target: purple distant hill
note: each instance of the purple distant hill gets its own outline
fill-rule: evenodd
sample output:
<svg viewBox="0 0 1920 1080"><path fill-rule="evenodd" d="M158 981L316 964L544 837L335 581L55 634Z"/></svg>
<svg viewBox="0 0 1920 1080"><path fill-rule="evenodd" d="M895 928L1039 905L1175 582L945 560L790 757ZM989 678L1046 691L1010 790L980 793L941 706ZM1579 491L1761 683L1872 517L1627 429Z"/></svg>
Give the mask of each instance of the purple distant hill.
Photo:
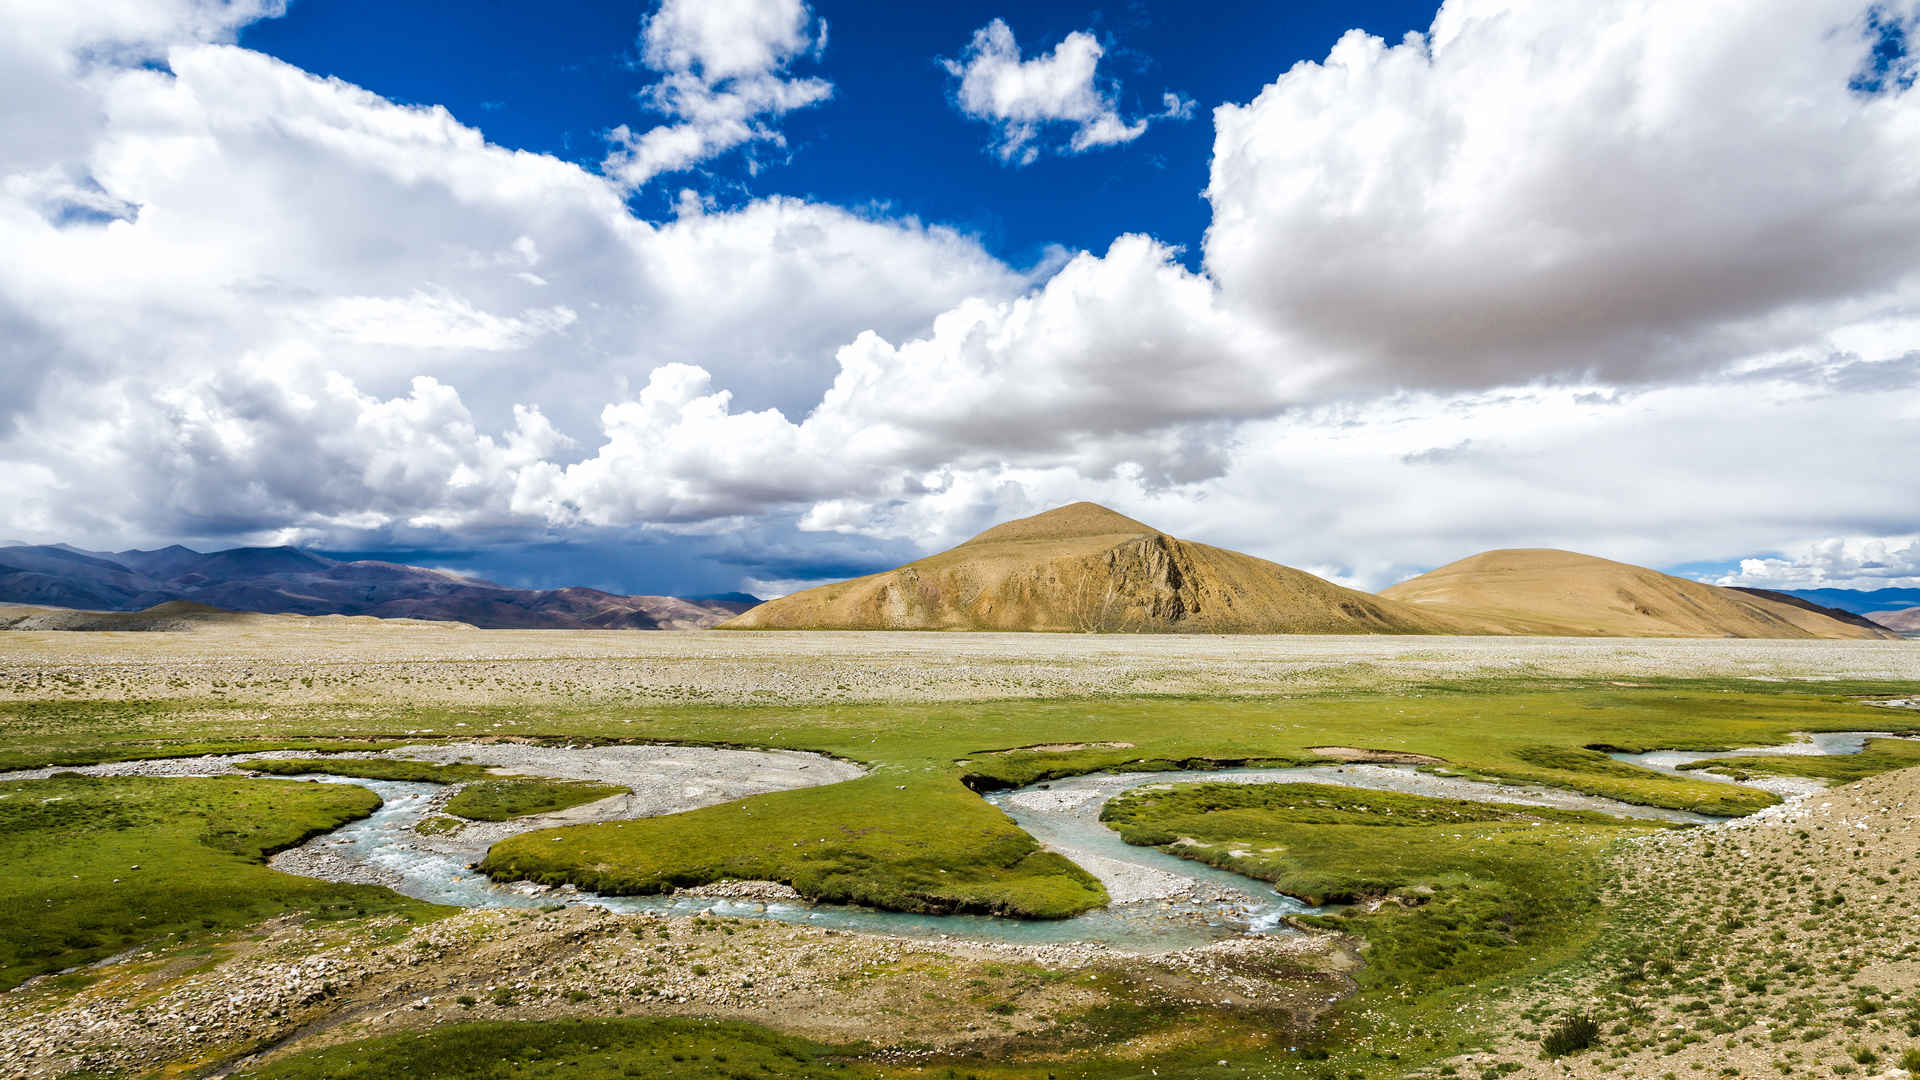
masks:
<svg viewBox="0 0 1920 1080"><path fill-rule="evenodd" d="M581 587L540 590L514 588L428 568L370 560L342 561L294 547L239 548L203 554L178 545L151 551L91 552L60 544L0 547L0 602L107 611L135 611L181 600L231 611L310 615L360 615L464 622L483 628L620 629L696 629L715 625L760 602L747 594L695 597L627 596Z"/></svg>

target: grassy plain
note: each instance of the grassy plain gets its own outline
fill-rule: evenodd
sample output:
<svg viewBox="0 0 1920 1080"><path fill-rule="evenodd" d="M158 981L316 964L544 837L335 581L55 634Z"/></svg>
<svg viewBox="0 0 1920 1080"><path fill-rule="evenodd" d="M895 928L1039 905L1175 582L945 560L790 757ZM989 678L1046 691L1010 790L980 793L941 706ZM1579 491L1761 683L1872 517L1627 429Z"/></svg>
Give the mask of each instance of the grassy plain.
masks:
<svg viewBox="0 0 1920 1080"><path fill-rule="evenodd" d="M1564 861L1561 845L1591 836L1604 843L1651 827L1598 813L1480 803L1308 783L1185 783L1131 789L1109 801L1101 817L1130 844L1151 846L1274 883L1279 890L1316 906L1389 899L1412 908L1423 905L1449 889L1505 889L1552 898L1564 894L1553 865ZM1515 915L1505 921L1516 928L1528 921Z"/></svg>
<svg viewBox="0 0 1920 1080"><path fill-rule="evenodd" d="M1102 892L1069 864L1047 856L999 812L967 791L1097 770L1323 761L1315 746L1360 747L1437 756L1447 771L1579 790L1650 805L1723 814L1749 813L1777 800L1755 789L1670 776L1615 762L1591 746L1712 750L1784 742L1797 731L1920 729L1920 714L1862 706L1860 696L1901 692L1894 682L1769 683L1678 679L1621 688L1606 680L1477 679L1426 684L1411 690L1202 697L1175 696L791 706L413 704L361 709L288 705L263 712L251 703L197 700L0 702L0 763L101 760L205 751L210 746L312 744L317 733L349 745L479 736L598 741L657 741L808 749L860 761L874 769L865 781L785 792L645 821L568 829L559 844L543 834L508 841L486 863L490 872L625 892L645 892L745 874L785 882L818 899L851 899L909 910L977 910L1043 916L1069 915L1104 902Z"/></svg>
<svg viewBox="0 0 1920 1080"><path fill-rule="evenodd" d="M1792 732L1893 724L1920 728L1920 717L1889 716L1830 690L1683 685L1640 689L1594 686L1539 689L1512 681L1430 686L1415 696L1327 695L1297 698L1129 698L1079 701L869 705L828 709L742 708L635 712L600 718L599 731L667 740L723 741L824 751L869 763L875 774L855 783L779 793L664 818L529 834L499 845L484 865L491 874L621 892L652 892L731 876L779 880L816 899L853 900L912 911L969 910L1044 916L1069 915L1105 902L1100 890L1062 861L1044 855L996 810L966 792L1098 770L1324 761L1314 746L1357 746L1444 758L1447 771L1579 790L1645 804L1723 814L1746 813L1774 803L1776 797L1753 789L1673 777L1617 762L1587 746L1713 749L1785 741ZM580 720L555 716L549 722L568 728ZM492 724L471 712L470 727Z"/></svg>
<svg viewBox="0 0 1920 1080"><path fill-rule="evenodd" d="M1103 815L1127 839L1268 881L1309 903L1345 905L1327 914L1301 917L1301 924L1354 936L1366 943L1357 994L1332 1021L1324 1046L1332 1075L1370 1075L1368 1056L1389 1051L1409 1067L1453 1054L1473 1031L1450 1012L1462 1001L1515 978L1550 969L1583 953L1605 931L1603 900L1608 882L1601 855L1625 838L1667 831L1665 826L1583 812L1494 805L1310 784L1200 784L1132 789L1111 801Z"/></svg>
<svg viewBox="0 0 1920 1080"><path fill-rule="evenodd" d="M1325 760L1318 747L1349 747L1431 755L1448 771L1555 785L1665 806L1740 812L1772 802L1764 793L1625 767L1594 748L1714 750L1782 742L1794 731L1920 729L1920 715L1863 706L1861 697L1909 696L1920 682L1920 650L1909 644L1656 642L1236 641L825 635L791 647L781 637L627 636L636 649L678 649L696 660L610 657L612 635L466 635L455 649L421 638L342 639L336 663L254 639L110 643L82 634L63 659L34 658L61 644L0 638L0 765L24 767L198 753L367 748L486 737L582 742L656 741L810 749L866 763L868 777L658 818L565 830L493 852L515 872L636 890L737 876L786 879L807 893L926 910L953 906L1059 915L1098 902L1097 884L1048 856L972 790L1097 769ZM648 983L699 987L700 998L632 997L614 981L647 971L626 954L602 969L563 926L512 959L463 974L473 1005L455 1004L441 967L417 973L410 950L447 921L417 929L356 1002L324 1003L249 1027L246 1040L348 1039L358 1028L330 1026L344 1016L375 1024L385 1043L345 1043L328 1058L284 1062L287 1076L330 1076L377 1061L393 1076L434 1076L456 1038L414 1039L419 1025L485 1020L471 1038L499 1050L531 1046L511 1075L538 1075L555 1058L653 1075L723 1063L754 1076L791 1059L840 1074L1026 1080L1133 1076L1371 1078L1407 1075L1495 1039L1507 1018L1487 1003L1601 949L1608 924L1593 910L1616 839L1645 829L1539 815L1542 823L1480 818L1410 826L1365 825L1402 804L1345 805L1351 820L1283 823L1287 829L1425 830L1432 847L1416 861L1390 844L1321 846L1284 871L1406 898L1327 922L1366 945L1344 991L1282 964L1202 970L1121 958L1034 961L1034 979L1099 989L1100 1000L1028 1014L1012 995L973 1003L990 1022L965 1046L893 1045L907 1020L961 994L1004 994L1005 978L960 965L951 976L864 959L815 983L783 1014L726 1005L763 993L765 961L734 963L723 923L708 953L666 961ZM111 876L165 854L246 901L259 861L205 847L206 826L256 817L289 829L301 816L285 809L118 818L101 808L97 828L62 836L68 862L30 872L0 861L0 891L13 911L60 897L59 873ZM571 1036L549 1026L569 1009L717 1012L759 1020L777 1030L703 1028L700 1037L625 1022ZM280 911L322 910L315 891L172 929L180 948ZM806 1027L838 997L898 985L846 1039ZM70 1010L77 1031L96 1030L87 990L46 979L29 988L34 1011ZM159 780L88 782L165 790L353 792L339 785ZM210 1063L255 1047L180 1036L162 1052ZM608 916L600 938L651 951L654 924ZM489 920L495 938L511 941L565 912ZM38 971L100 956L121 946L105 940L43 959ZM541 1013L493 1002L490 986L526 997L539 985ZM189 1000L202 990L177 979L145 992L157 1001ZM343 922L341 956L360 958L365 934ZM11 783L5 788L56 793L62 779ZM221 913L222 896L192 901ZM292 878L309 890L351 890Z"/></svg>
<svg viewBox="0 0 1920 1080"><path fill-rule="evenodd" d="M337 919L394 911L417 917L435 910L381 888L336 884L281 873L263 865L266 856L372 812L380 801L364 787L225 779L56 778L0 783L0 911L0 990L35 975L87 963L133 947L233 930L291 910Z"/></svg>

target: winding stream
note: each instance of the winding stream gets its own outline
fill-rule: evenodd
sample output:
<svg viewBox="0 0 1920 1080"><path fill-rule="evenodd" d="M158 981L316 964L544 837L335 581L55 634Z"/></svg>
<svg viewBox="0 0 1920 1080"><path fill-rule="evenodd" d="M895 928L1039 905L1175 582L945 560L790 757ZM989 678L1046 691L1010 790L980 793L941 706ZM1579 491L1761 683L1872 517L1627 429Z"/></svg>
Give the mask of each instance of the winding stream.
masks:
<svg viewBox="0 0 1920 1080"><path fill-rule="evenodd" d="M1670 775L1707 781L1749 786L1769 791L1784 798L1803 796L1822 790L1825 786L1821 781L1809 778L1760 776L1742 781L1704 769L1687 771L1680 766L1706 760L1746 756L1828 755L1841 756L1862 753L1869 739L1900 737L1888 732L1824 732L1805 735L1794 743L1773 747L1745 748L1728 751L1699 752L1689 751L1657 751L1642 753L1613 752L1609 757Z"/></svg>
<svg viewBox="0 0 1920 1080"><path fill-rule="evenodd" d="M1129 951L1158 951L1283 928L1285 916L1310 909L1259 881L1146 847L1129 846L1098 817L1111 797L1136 787L1198 781L1240 783L1307 782L1515 805L1598 811L1625 817L1701 824L1721 819L1549 788L1476 781L1421 772L1412 765L1347 764L1284 768L1089 774L984 796L1049 849L1062 853L1101 879L1114 901L1109 907L1064 920L1044 921L965 915L917 915L838 905L694 895L616 897L517 883L495 883L467 867L492 843L512 833L570 823L629 819L729 801L757 792L836 782L861 774L855 766L810 754L664 747L537 748L474 744L438 744L387 751L384 755L443 761L471 760L533 774L621 782L636 794L506 823L468 825L452 837L423 837L414 827L446 801L453 789L436 784L317 776L322 782L357 783L378 793L384 803L372 814L274 858L279 869L335 880L380 884L417 899L466 907L536 907L559 902L593 904L613 911L765 918L857 931L1033 944L1098 944ZM1611 756L1659 772L1731 784L1733 779L1677 766L1704 758L1758 754L1854 754L1880 733L1846 732L1805 736L1786 746L1699 753L1668 751ZM200 776L233 772L233 763L255 754L97 765L77 770L98 775ZM1769 777L1753 783L1789 796L1819 789L1819 783ZM0 780L32 778L52 770L0 774Z"/></svg>

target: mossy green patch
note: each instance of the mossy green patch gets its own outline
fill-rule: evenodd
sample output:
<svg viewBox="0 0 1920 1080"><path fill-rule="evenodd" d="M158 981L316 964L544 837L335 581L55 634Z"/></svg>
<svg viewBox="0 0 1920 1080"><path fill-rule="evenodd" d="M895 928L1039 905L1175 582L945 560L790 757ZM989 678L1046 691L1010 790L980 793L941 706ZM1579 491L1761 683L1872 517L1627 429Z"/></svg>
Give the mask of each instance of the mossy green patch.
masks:
<svg viewBox="0 0 1920 1080"><path fill-rule="evenodd" d="M240 779L91 778L62 774L50 779L0 783L0 911L0 990L35 975L97 960L127 948L244 926L291 910L338 918L394 911L418 917L440 910L377 887L337 884L281 873L264 865L266 856L373 812L380 800L364 787Z"/></svg>
<svg viewBox="0 0 1920 1080"><path fill-rule="evenodd" d="M472 820L501 821L532 814L547 813L593 802L630 791L625 786L580 781L534 778L484 780L471 783L459 791L444 807L448 813Z"/></svg>
<svg viewBox="0 0 1920 1080"><path fill-rule="evenodd" d="M1098 881L1063 858L1045 850L1001 813L950 777L877 775L840 784L760 795L733 803L661 817L540 831L515 836L495 845L480 868L499 879L526 878L549 884L566 883L610 894L645 894L726 879L780 880L813 900L863 904L910 912L975 912L1037 917L1065 917L1105 904L1107 895Z"/></svg>
<svg viewBox="0 0 1920 1080"><path fill-rule="evenodd" d="M458 833L467 823L460 818L444 815L430 815L423 818L415 824L414 831L421 835L450 835Z"/></svg>
<svg viewBox="0 0 1920 1080"><path fill-rule="evenodd" d="M1391 986L1415 978L1427 985L1473 981L1516 967L1543 938L1565 936L1598 899L1592 855L1619 837L1662 827L1585 812L1478 803L1313 784L1243 784L1195 783L1135 789L1112 799L1102 815L1129 843L1146 844L1275 883L1280 890L1317 905L1387 898L1390 903L1328 915L1318 923L1359 933L1369 942L1364 984Z"/></svg>
<svg viewBox="0 0 1920 1080"><path fill-rule="evenodd" d="M297 1056L267 1067L238 1074L250 1080L620 1080L641 1076L657 1080L735 1080L742 1077L775 1077L793 1080L856 1080L880 1075L876 1070L849 1062L832 1048L743 1023L674 1018L466 1023L357 1041Z"/></svg>

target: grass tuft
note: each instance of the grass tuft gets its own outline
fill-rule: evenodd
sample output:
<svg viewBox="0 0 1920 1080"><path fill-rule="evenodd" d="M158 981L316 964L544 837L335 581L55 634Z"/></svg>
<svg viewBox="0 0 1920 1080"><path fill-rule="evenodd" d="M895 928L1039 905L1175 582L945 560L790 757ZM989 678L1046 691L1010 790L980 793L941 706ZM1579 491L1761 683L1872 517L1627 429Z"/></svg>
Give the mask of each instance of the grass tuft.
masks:
<svg viewBox="0 0 1920 1080"><path fill-rule="evenodd" d="M593 802L631 791L625 786L580 781L533 778L521 779L481 780L468 785L453 796L444 809L449 813L469 820L500 821L533 814L547 813Z"/></svg>
<svg viewBox="0 0 1920 1080"><path fill-rule="evenodd" d="M1584 1012L1576 1012L1565 1017L1551 1028L1541 1041L1543 1056L1550 1058L1562 1057L1593 1047L1599 1036L1599 1024Z"/></svg>

